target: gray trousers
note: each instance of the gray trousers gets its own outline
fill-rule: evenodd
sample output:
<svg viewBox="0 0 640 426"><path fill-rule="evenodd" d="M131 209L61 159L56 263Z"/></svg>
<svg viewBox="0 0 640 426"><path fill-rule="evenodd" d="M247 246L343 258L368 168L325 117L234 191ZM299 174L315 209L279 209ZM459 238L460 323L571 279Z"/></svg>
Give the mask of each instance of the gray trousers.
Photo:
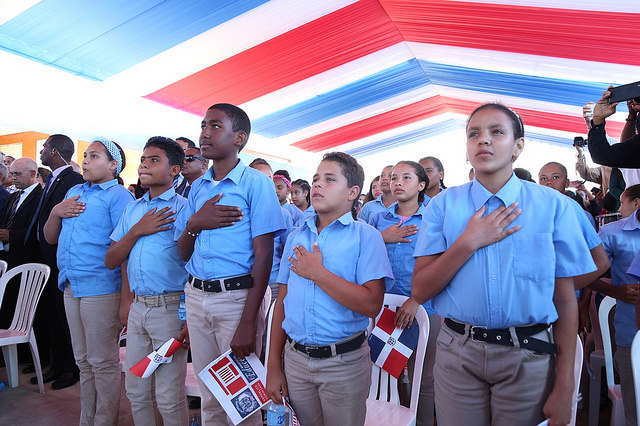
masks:
<svg viewBox="0 0 640 426"><path fill-rule="evenodd" d="M627 347L617 346L617 348L614 356L615 368L620 378L621 392L623 401L626 423L627 426L634 426L638 424L637 419L635 397L635 392L631 362L631 348Z"/></svg>
<svg viewBox="0 0 640 426"><path fill-rule="evenodd" d="M537 354L528 350L474 341L467 337L452 331L448 326L443 325L437 340L435 368L435 398L438 426L506 425L536 425L545 419L542 410L553 385L555 361L551 355ZM549 341L550 336L546 330L532 337Z"/></svg>

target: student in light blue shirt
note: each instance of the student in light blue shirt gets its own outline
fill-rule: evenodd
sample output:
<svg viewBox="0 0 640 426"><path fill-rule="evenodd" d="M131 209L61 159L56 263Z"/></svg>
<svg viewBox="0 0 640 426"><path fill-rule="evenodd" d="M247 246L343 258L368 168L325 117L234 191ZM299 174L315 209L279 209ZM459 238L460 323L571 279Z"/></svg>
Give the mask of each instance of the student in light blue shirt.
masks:
<svg viewBox="0 0 640 426"><path fill-rule="evenodd" d="M186 268L190 275L189 283L185 286L187 317L194 369L199 372L208 364L230 348L237 357L244 358L254 352L259 354L264 325L263 300L272 264L274 241L274 235L284 229L282 213L271 181L261 172L245 166L238 158L239 151L245 146L251 130L250 120L243 110L231 104L215 104L207 110L201 125L200 146L203 157L213 160L212 168L192 184L187 203L174 222L179 256L187 262ZM208 424L225 424L227 418L223 409L206 385L199 380L204 421ZM262 425L260 414L256 413L243 421L248 425Z"/></svg>
<svg viewBox="0 0 640 426"><path fill-rule="evenodd" d="M282 207L290 213L294 224L295 224L303 220L304 216L301 209L294 205L288 202L288 198L292 185L289 173L285 170L277 170L272 177L278 199Z"/></svg>
<svg viewBox="0 0 640 426"><path fill-rule="evenodd" d="M524 128L518 114L501 104L484 104L472 113L467 124L467 155L477 175L472 182L447 190L431 200L424 213L415 253L416 261L412 284L412 295L419 302L431 299L436 312L446 318L438 338L435 372L435 394L439 425L480 424L509 425L516 424L536 424L548 417L553 425L570 422L577 323L577 309L573 277L591 272L596 269L582 234L576 231L579 225L569 199L552 190L533 183L521 181L513 174L512 165L524 148ZM553 341L548 330L553 322Z"/></svg>
<svg viewBox="0 0 640 426"><path fill-rule="evenodd" d="M281 403L282 395L289 397L301 424L312 426L326 424L364 425L371 372L369 350L365 334L370 318L375 318L382 305L384 290L384 279L393 277L381 235L373 227L352 218L364 179L364 172L355 159L343 153L330 153L325 155L314 177L311 195L313 207L319 213L307 219L302 226L292 231L285 246L278 281L281 285L274 309L271 336L270 356L267 362L267 393L277 403ZM284 347L284 372L281 364Z"/></svg>
<svg viewBox="0 0 640 426"><path fill-rule="evenodd" d="M380 175L379 184L382 194L375 199L365 204L359 211L359 219L362 219L364 222L369 223L372 217L376 214L387 209L392 204L395 202L390 187L391 173L393 169L392 164L384 167Z"/></svg>
<svg viewBox="0 0 640 426"><path fill-rule="evenodd" d="M127 325L125 384L135 424L144 424L155 417L154 398L154 385L157 405L165 424L187 424L188 412L184 386L175 386L185 382L186 374L187 351L179 349L174 355L171 362L156 370L151 378L140 378L128 370L172 338L177 338L183 329L177 313L187 278L185 263L178 255L172 224L186 203L186 199L176 193L172 185L174 179L185 160L185 153L181 146L170 138L156 136L149 139L144 148L138 169L141 184L150 189L143 197L128 204L117 226L110 236L112 243L105 257L106 266L113 269L127 260L128 285L122 285L120 308L121 321Z"/></svg>
<svg viewBox="0 0 640 426"><path fill-rule="evenodd" d="M444 167L442 163L438 158L431 156L420 158L419 163L425 170L429 179L429 186L426 191L423 203L426 207L430 200L446 188L444 184Z"/></svg>
<svg viewBox="0 0 640 426"><path fill-rule="evenodd" d="M385 279L386 293L398 294L410 297L396 312L395 319L397 327L404 328L412 325L419 304L411 297L411 279L415 262L413 255L416 245L418 228L421 224L424 207L422 203L429 181L424 168L419 164L412 161L402 161L393 168L391 180L391 190L397 202L384 211L379 213L372 218L371 225L380 231L385 242L394 277ZM441 323L440 318L433 309L429 300L422 305L429 316L430 327L426 353L423 363L417 417L417 425L432 425L434 417L433 367L435 359L435 339L439 332ZM409 377L413 377L415 355L409 359Z"/></svg>
<svg viewBox="0 0 640 426"><path fill-rule="evenodd" d="M614 358L616 370L620 378L621 389L626 420L628 424L636 424L636 417L635 394L631 364L631 344L638 330L636 323L636 307L640 300L640 285L635 277L627 272L636 255L640 252L640 222L639 218L640 210L631 212L632 206L629 199L640 197L640 185L632 185L621 194L621 205L620 212L624 219L603 225L599 233L611 263L611 285L600 281L591 286L598 291L617 299L614 321L615 329L615 341L617 348Z"/></svg>
<svg viewBox="0 0 640 426"><path fill-rule="evenodd" d="M104 260L111 241L109 237L117 224L126 206L134 197L127 189L117 183L116 178L125 166L125 156L119 145L105 138L97 137L87 146L82 164L84 177L87 182L70 188L63 201L54 207L43 229L44 236L49 244L58 244L57 257L59 272L59 287L64 293L65 309L70 331L75 359L80 371L81 397L81 424L117 424L120 398L121 374L119 363L118 334L121 327L118 315L122 274L119 265L109 270L105 265Z"/></svg>

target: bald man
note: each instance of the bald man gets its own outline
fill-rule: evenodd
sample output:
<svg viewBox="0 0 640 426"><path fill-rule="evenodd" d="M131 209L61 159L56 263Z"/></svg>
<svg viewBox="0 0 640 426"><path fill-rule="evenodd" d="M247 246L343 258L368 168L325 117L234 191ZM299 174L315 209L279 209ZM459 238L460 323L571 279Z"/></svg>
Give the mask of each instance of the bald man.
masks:
<svg viewBox="0 0 640 426"><path fill-rule="evenodd" d="M9 196L4 213L0 221L0 239L5 257L10 268L26 263L37 261L39 246L33 229L27 234L28 227L36 211L42 190L36 178L37 174L37 165L35 161L26 157L15 160L10 167L10 173L17 190ZM10 325L18 293L18 286L10 284L5 291L2 306L0 310L0 328L6 328Z"/></svg>

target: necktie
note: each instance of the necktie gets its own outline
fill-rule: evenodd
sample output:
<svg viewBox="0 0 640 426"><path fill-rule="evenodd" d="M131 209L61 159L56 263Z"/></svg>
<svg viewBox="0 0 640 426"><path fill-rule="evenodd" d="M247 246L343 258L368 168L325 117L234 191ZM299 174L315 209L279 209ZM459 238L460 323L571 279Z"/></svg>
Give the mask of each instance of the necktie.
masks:
<svg viewBox="0 0 640 426"><path fill-rule="evenodd" d="M189 185L184 189L183 196L184 198L188 198L188 197L190 190L191 185Z"/></svg>
<svg viewBox="0 0 640 426"><path fill-rule="evenodd" d="M34 226L38 219L39 214L46 194L50 186L51 181L53 180L53 172L48 177L45 184L45 188L42 192L36 210L32 219L30 222L25 235L24 244L26 245L29 236ZM38 241L40 241L39 234L39 229L35 230L38 234Z"/></svg>
<svg viewBox="0 0 640 426"><path fill-rule="evenodd" d="M6 226L6 229L11 229L16 213L21 195L25 192L22 190L20 190L15 193L17 195L14 199L10 208L9 212L5 226Z"/></svg>

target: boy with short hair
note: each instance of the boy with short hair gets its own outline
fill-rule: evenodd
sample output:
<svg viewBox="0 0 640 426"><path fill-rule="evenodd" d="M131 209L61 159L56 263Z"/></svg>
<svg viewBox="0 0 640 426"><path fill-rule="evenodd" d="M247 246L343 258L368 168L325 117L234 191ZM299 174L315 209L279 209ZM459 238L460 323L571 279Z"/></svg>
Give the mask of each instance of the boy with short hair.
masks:
<svg viewBox="0 0 640 426"><path fill-rule="evenodd" d="M140 180L149 190L143 197L131 202L126 208L117 226L110 237L113 242L106 255L105 263L111 270L127 260L128 288L124 279L121 292L120 319L127 327L126 377L125 381L126 391L132 407L132 415L136 425L155 424L155 413L152 394L152 378L140 378L128 370L171 338L176 337L181 333L181 326L178 316L178 308L187 278L183 260L179 258L172 231L176 213L180 212L186 203L184 198L175 193L172 184L184 161L184 152L176 142L169 138L156 136L149 139L144 148L138 169ZM155 390L157 404L165 425L182 425L188 422L188 414L184 384L186 373L187 350L178 350L173 356L172 362L162 365L155 373Z"/></svg>
<svg viewBox="0 0 640 426"><path fill-rule="evenodd" d="M284 228L280 206L271 181L261 172L244 166L237 156L246 143L251 129L249 118L243 110L231 104L215 104L206 112L201 125L200 145L202 156L213 160L212 167L199 179L194 182L185 207L177 217L175 238L178 242L178 251L183 260L188 261L186 268L189 273L189 282L185 287L187 311L194 370L197 374L208 364L230 348L236 356L243 358L253 352L260 353L260 340L264 327L264 314L260 309L271 269L275 234ZM202 398L202 412L206 424L226 424L228 420L221 406L203 382L199 381ZM262 425L259 412L245 420L243 424Z"/></svg>
<svg viewBox="0 0 640 426"><path fill-rule="evenodd" d="M384 278L393 278L382 235L375 228L354 219L353 212L363 185L364 175L362 168L352 156L338 152L325 155L314 177L311 192L312 205L317 213L307 219L289 235L283 254L278 280L280 288L274 309L271 337L270 355L267 361L267 393L277 403L281 403L281 393L289 397L301 423L306 426L321 425L363 425L366 414L366 400L370 385L370 355L365 333L370 319L375 317L381 309L384 293ZM283 346L285 365L283 373L282 360Z"/></svg>

